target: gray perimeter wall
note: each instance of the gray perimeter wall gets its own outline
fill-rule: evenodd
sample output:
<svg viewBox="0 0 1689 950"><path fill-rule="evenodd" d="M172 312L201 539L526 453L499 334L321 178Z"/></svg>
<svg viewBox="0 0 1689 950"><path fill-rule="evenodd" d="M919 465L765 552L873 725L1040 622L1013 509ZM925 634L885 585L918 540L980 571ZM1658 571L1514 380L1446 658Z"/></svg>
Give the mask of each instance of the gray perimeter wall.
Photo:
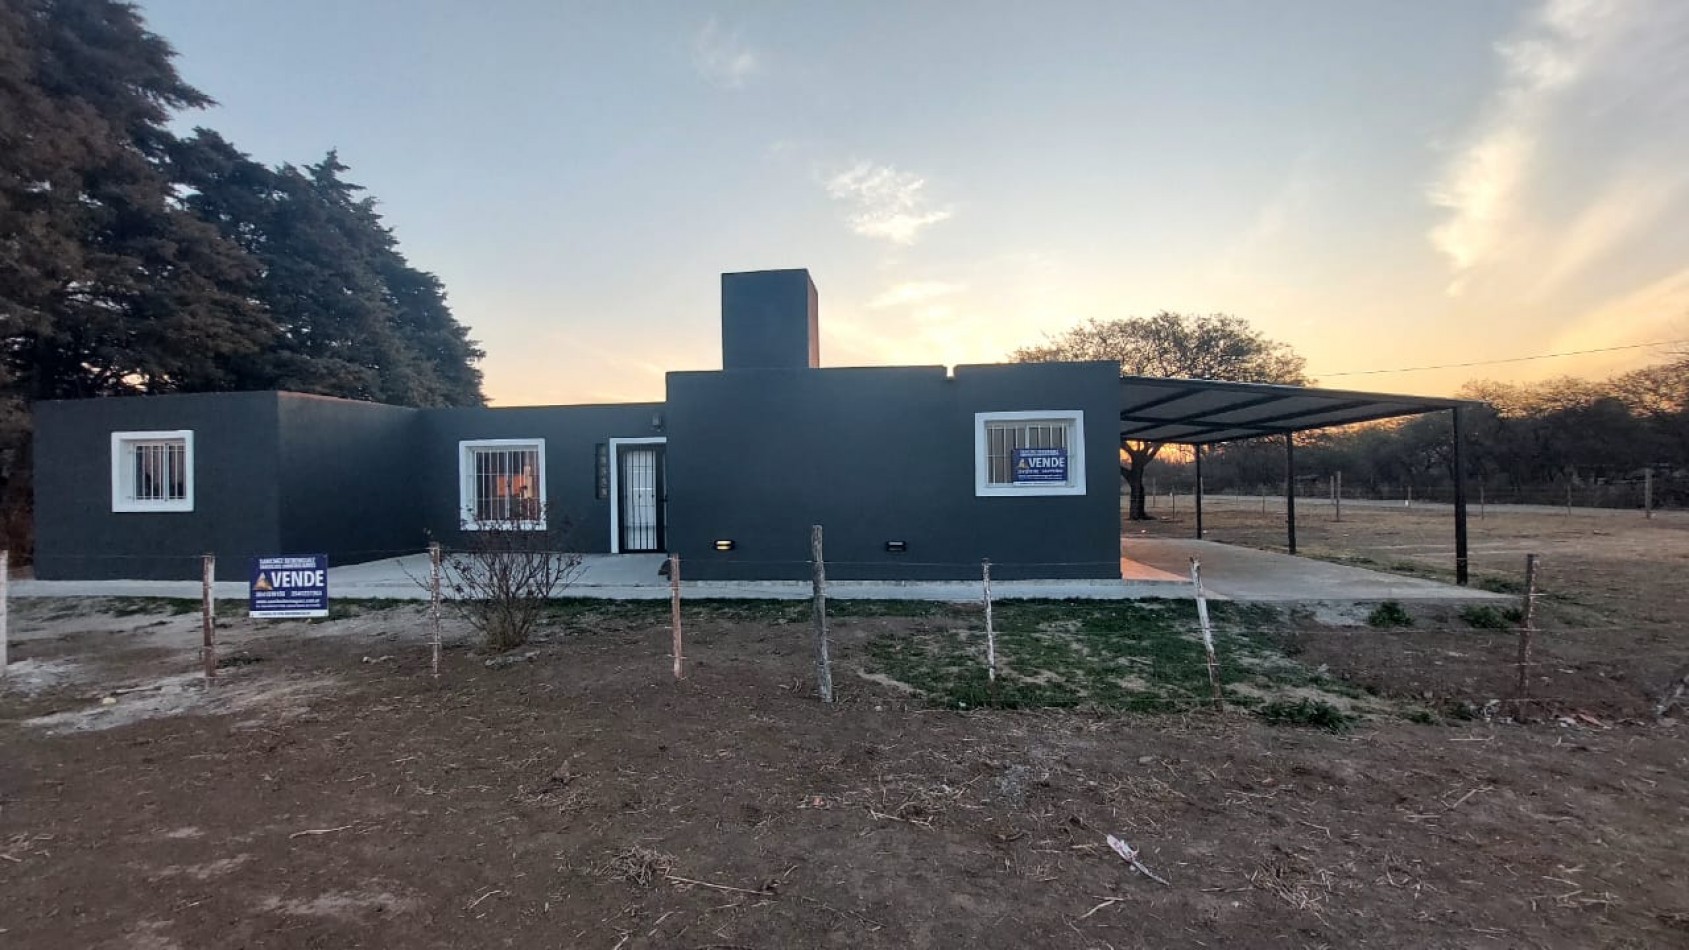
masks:
<svg viewBox="0 0 1689 950"><path fill-rule="evenodd" d="M278 393L255 392L177 395L42 402L35 405L36 576L43 579L196 579L201 576L200 554L216 552L218 579L244 579L252 556L275 553L278 547ZM190 512L113 512L111 504L111 435L118 431L178 430L194 431L194 510Z"/></svg>
<svg viewBox="0 0 1689 950"><path fill-rule="evenodd" d="M664 416L665 408L660 402L616 405L447 409L427 410L421 414L420 450L415 466L423 499L423 519L433 536L449 547L462 545L464 533L459 530L459 442L480 439L544 439L546 444L545 472L547 499L553 520L565 518L569 529L560 541L573 551L602 554L610 550L610 500L596 498L596 445L612 438L662 437L667 433L652 426L653 418Z"/></svg>
<svg viewBox="0 0 1689 950"><path fill-rule="evenodd" d="M272 477L280 483L280 547L274 554L293 555L328 554L332 566L416 553L426 549L427 535L416 468L421 428L419 410L315 395L279 393L279 466Z"/></svg>
<svg viewBox="0 0 1689 950"><path fill-rule="evenodd" d="M668 374L670 549L681 556L686 579L803 579L809 577L809 526L824 525L829 577L841 579L932 579L977 577L980 559L992 559L994 577L1119 577L1118 368L1112 363L959 366L951 379L941 367L686 372ZM1084 410L1087 492L1086 496L975 497L974 414L979 411ZM886 540L907 541L907 554L886 553ZM734 539L736 550L724 553L712 550L717 538Z"/></svg>

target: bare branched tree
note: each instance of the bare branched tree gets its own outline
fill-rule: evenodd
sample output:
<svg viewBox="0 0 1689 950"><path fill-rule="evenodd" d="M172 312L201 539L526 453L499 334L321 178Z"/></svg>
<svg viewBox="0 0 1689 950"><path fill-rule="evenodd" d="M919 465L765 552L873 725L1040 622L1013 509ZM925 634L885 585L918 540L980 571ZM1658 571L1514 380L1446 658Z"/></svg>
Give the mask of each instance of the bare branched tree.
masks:
<svg viewBox="0 0 1689 950"><path fill-rule="evenodd" d="M1223 314L1199 315L1162 312L1153 316L1109 321L1090 320L1038 345L1022 348L1009 355L1016 362L1106 360L1119 362L1123 375L1186 378L1307 385L1304 360L1287 345L1267 338L1241 318ZM1161 452L1164 444L1126 440L1121 445L1121 472L1130 490L1129 519L1147 520L1144 480L1145 467Z"/></svg>
<svg viewBox="0 0 1689 950"><path fill-rule="evenodd" d="M544 611L547 601L566 589L581 573L582 555L565 551L568 522L544 511L521 511L506 520L480 518L474 522L475 530L464 530L461 546L446 549L442 561L444 596L479 634L486 649L502 652L526 644Z"/></svg>

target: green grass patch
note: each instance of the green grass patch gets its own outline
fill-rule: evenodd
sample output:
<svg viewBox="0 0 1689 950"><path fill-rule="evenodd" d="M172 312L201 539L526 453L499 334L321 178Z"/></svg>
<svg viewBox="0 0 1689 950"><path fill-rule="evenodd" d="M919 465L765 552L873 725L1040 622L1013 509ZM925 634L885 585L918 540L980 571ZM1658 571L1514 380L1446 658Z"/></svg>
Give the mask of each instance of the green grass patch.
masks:
<svg viewBox="0 0 1689 950"><path fill-rule="evenodd" d="M1410 626L1414 623L1413 619L1399 602L1392 600L1388 600L1378 604L1368 616L1367 621L1368 625L1377 628L1390 628Z"/></svg>
<svg viewBox="0 0 1689 950"><path fill-rule="evenodd" d="M1517 607L1498 608L1491 605L1470 605L1460 610L1460 619L1469 626L1477 629L1500 630L1513 629L1523 621L1523 612Z"/></svg>
<svg viewBox="0 0 1689 950"><path fill-rule="evenodd" d="M1082 707L1138 712L1170 712L1207 704L1212 694L1193 602L1182 600L1086 601L1010 601L996 604L998 675L994 684L987 676L985 636L979 618L958 615L948 629L880 635L867 643L867 669L913 688L932 705L947 707L1047 708ZM1210 604L1216 630L1220 679L1228 704L1259 707L1280 690L1299 686L1356 697L1360 693L1288 658L1274 645L1268 631L1283 618L1271 605L1222 603Z"/></svg>
<svg viewBox="0 0 1689 950"><path fill-rule="evenodd" d="M1478 579L1476 583L1480 589L1494 593L1509 594L1522 594L1525 586L1519 581L1511 578L1492 575L1488 575Z"/></svg>
<svg viewBox="0 0 1689 950"><path fill-rule="evenodd" d="M1353 718L1332 704L1317 700L1302 699L1297 701L1277 700L1264 704L1255 712L1268 722L1277 725L1291 725L1325 729L1332 732L1342 732L1353 724Z"/></svg>

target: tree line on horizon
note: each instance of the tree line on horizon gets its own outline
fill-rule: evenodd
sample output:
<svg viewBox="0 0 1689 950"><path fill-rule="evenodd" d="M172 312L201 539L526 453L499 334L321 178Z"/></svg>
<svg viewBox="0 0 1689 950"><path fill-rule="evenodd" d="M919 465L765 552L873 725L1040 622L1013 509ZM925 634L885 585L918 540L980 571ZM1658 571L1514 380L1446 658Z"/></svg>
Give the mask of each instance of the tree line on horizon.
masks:
<svg viewBox="0 0 1689 950"><path fill-rule="evenodd" d="M281 389L414 406L481 405L480 350L452 313L439 278L409 264L371 196L345 176L348 168L333 150L311 165L256 161L211 129L173 132L172 121L213 101L179 77L170 44L149 30L135 6L113 0L0 0L0 513L0 543L26 548L29 540L31 405L38 400L169 393Z"/></svg>
<svg viewBox="0 0 1689 950"><path fill-rule="evenodd" d="M1655 506L1689 507L1689 351L1658 364L1600 379L1566 376L1530 383L1470 381L1456 395L1479 403L1464 410L1464 450L1470 502L1521 503L1629 507L1642 505L1646 482L1651 479ZM1329 491L1329 480L1340 472L1345 496L1451 501L1454 485L1451 426L1446 411L1413 418L1298 435L1297 470L1302 492L1317 496ZM1271 485L1281 491L1286 472L1282 442L1226 445L1204 456L1204 484L1211 491L1255 491ZM1186 467L1166 473L1169 484L1188 484L1195 474Z"/></svg>
<svg viewBox="0 0 1689 950"><path fill-rule="evenodd" d="M1463 410L1468 485L1495 502L1558 503L1569 497L1581 504L1642 504L1644 473L1653 473L1655 504L1689 507L1689 350L1680 351L1661 363L1598 380L1567 376L1534 383L1470 382L1457 395L1477 403ZM1235 315L1162 313L1147 317L1088 321L1038 345L1021 348L1010 355L1015 361L1104 360L1119 362L1122 374L1309 385L1304 361L1289 345L1269 339ZM1445 411L1422 416L1297 434L1298 493L1319 495L1340 472L1346 497L1450 499L1454 482L1451 424ZM1226 443L1204 449L1204 485L1209 491L1283 492L1287 471L1283 439L1276 437ZM1121 467L1131 519L1149 519L1147 495L1165 489L1191 491L1195 477L1188 450L1168 452L1165 445L1127 441L1121 447Z"/></svg>

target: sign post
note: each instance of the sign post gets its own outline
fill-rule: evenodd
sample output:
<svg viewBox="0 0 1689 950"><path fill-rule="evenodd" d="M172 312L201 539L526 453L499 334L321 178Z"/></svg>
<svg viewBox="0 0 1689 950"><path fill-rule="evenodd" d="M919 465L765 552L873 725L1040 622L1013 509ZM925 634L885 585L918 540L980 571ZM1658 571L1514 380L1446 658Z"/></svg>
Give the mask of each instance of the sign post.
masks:
<svg viewBox="0 0 1689 950"><path fill-rule="evenodd" d="M264 557L254 558L249 591L249 616L254 619L326 618L328 614L328 560L326 555Z"/></svg>

